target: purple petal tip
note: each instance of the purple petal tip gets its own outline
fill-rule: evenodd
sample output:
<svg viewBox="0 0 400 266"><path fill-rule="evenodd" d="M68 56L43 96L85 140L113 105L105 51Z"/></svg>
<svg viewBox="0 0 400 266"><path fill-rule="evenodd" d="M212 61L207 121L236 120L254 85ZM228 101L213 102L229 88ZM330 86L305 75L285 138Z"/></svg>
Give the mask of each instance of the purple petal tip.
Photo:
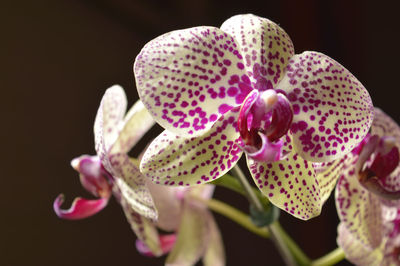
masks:
<svg viewBox="0 0 400 266"><path fill-rule="evenodd" d="M73 202L70 208L66 210L60 208L64 200L64 195L60 194L55 200L53 204L53 208L57 216L63 219L72 220L77 220L86 218L91 216L97 213L103 209L108 203L108 198L103 198L95 200L89 200L81 198L76 198Z"/></svg>

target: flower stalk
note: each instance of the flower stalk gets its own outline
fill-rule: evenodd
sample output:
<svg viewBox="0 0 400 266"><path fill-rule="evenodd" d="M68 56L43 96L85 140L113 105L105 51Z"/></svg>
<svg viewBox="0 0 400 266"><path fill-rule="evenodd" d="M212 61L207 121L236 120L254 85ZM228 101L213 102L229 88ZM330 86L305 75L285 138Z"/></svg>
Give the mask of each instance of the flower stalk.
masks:
<svg viewBox="0 0 400 266"><path fill-rule="evenodd" d="M236 164L232 169L232 171L234 174L238 179L243 188L250 203L251 204L255 206L255 207L258 211L262 212L263 208L262 204L253 191L244 174L238 165Z"/></svg>
<svg viewBox="0 0 400 266"><path fill-rule="evenodd" d="M225 174L224 176L211 182L211 184L229 189L243 196L247 197L247 195L243 188L243 187L238 179L228 174ZM260 201L263 201L265 204L269 204L268 198L265 197L258 188L252 187L251 188Z"/></svg>
<svg viewBox="0 0 400 266"><path fill-rule="evenodd" d="M301 249L297 244L286 232L282 227L279 222L275 222L273 225L278 233L281 237L289 249L299 265L310 265L311 261L308 257Z"/></svg>
<svg viewBox="0 0 400 266"><path fill-rule="evenodd" d="M286 244L280 234L281 230L277 229L276 222L266 227L269 229L269 230L272 241L274 242L282 258L285 262L285 264L289 266L293 266L297 265L296 262ZM235 173L247 194L250 203L256 207L258 211L262 212L263 208L262 204L253 191L244 174L237 164L233 168L234 173Z"/></svg>
<svg viewBox="0 0 400 266"><path fill-rule="evenodd" d="M320 258L315 260L311 263L311 266L325 266L334 265L345 258L345 256L344 252L342 248L339 247L334 250Z"/></svg>
<svg viewBox="0 0 400 266"><path fill-rule="evenodd" d="M192 198L205 204L213 211L222 215L230 219L243 227L251 232L264 238L268 238L270 235L268 230L265 226L261 228L254 225L251 221L250 217L244 213L237 209L221 201L214 199L210 199L206 200L198 196L194 195L193 194Z"/></svg>

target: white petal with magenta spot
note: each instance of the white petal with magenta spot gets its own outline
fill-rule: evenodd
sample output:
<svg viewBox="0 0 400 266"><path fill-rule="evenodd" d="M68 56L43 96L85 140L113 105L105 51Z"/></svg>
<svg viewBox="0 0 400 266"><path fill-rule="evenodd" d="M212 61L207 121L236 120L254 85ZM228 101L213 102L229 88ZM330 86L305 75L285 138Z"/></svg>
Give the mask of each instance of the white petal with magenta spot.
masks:
<svg viewBox="0 0 400 266"><path fill-rule="evenodd" d="M371 248L370 246L362 244L360 241L351 234L344 224L340 223L338 229L338 236L337 240L338 244L343 250L347 259L353 263L357 265L387 265L385 264L381 264L383 259L384 244L382 241L381 245L375 248Z"/></svg>
<svg viewBox="0 0 400 266"><path fill-rule="evenodd" d="M131 205L126 199L122 197L120 201L122 207L125 215L132 229L140 241L144 242L154 256L159 256L163 254L160 244L159 237L157 229L153 223L149 220L139 214L133 209Z"/></svg>
<svg viewBox="0 0 400 266"><path fill-rule="evenodd" d="M280 161L267 163L257 162L247 157L247 163L251 174L257 186L262 192L274 205L300 219L307 220L320 214L322 206L322 202L319 187L312 164L303 159L293 151L288 157Z"/></svg>
<svg viewBox="0 0 400 266"><path fill-rule="evenodd" d="M315 162L321 162L333 160L341 157L351 151L364 137L368 132L373 119L373 106L370 96L362 84L346 69L328 56L315 52L305 52L291 58L284 77L277 87L285 92L292 105L294 114L291 130L295 147L299 155L308 160Z"/></svg>
<svg viewBox="0 0 400 266"><path fill-rule="evenodd" d="M122 88L118 85L114 85L106 91L103 97L95 119L94 129L95 143L95 147L97 154L101 160L104 167L109 171L111 171L110 164L107 157L109 150L118 137L118 127L124 116L126 111L127 101L125 93Z"/></svg>
<svg viewBox="0 0 400 266"><path fill-rule="evenodd" d="M349 167L346 174L340 177L336 188L335 195L337 211L342 224L346 227L350 234L361 243L374 248L380 245L383 237L381 212L382 214L381 203L379 198L362 187L357 179L353 169Z"/></svg>
<svg viewBox="0 0 400 266"><path fill-rule="evenodd" d="M129 152L134 145L138 142L155 123L155 122L150 114L144 106L140 100L133 105L124 118L121 131L120 131L117 139L113 145L110 154L119 152L124 153Z"/></svg>
<svg viewBox="0 0 400 266"><path fill-rule="evenodd" d="M130 159L126 154L121 153L119 154L115 154L110 157L111 164L113 169L113 175L115 179L115 185L119 188L121 195L132 208L141 215L153 220L157 219L157 211L155 207L150 193L146 185L145 177L141 174L139 170Z"/></svg>
<svg viewBox="0 0 400 266"><path fill-rule="evenodd" d="M275 87L281 79L283 75L289 60L294 54L294 50L292 42L287 34L283 29L273 22L267 19L250 14L244 15L237 15L230 18L222 24L221 29L235 38L240 47L240 49L245 61L245 67L254 85L254 88L263 91L267 89L271 89Z"/></svg>
<svg viewBox="0 0 400 266"><path fill-rule="evenodd" d="M215 121L234 106L238 106L250 89L249 83L237 43L231 36L217 28L211 27L196 27L167 33L153 40L146 45L136 59L134 69L139 96L156 121L165 128L181 136L199 136L212 127Z"/></svg>
<svg viewBox="0 0 400 266"><path fill-rule="evenodd" d="M240 158L242 152L237 143L240 139L236 124L237 108L220 118L208 132L201 137L185 138L180 137L169 131L165 131L160 135L151 143L143 157L141 163L141 171L147 176L151 178L153 182L165 185L186 186L210 182L228 172Z"/></svg>

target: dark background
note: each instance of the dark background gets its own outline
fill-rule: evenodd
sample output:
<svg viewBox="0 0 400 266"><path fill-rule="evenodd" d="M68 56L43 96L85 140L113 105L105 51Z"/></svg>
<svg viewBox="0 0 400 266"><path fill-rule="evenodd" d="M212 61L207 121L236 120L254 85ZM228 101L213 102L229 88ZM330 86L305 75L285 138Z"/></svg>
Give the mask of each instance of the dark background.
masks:
<svg viewBox="0 0 400 266"><path fill-rule="evenodd" d="M368 89L375 104L398 120L400 113L398 95L399 63L398 10L384 2L318 1L215 1L207 0L195 2L186 0L166 1L147 0L55 1L8 1L0 6L0 58L1 162L0 265L162 265L164 259L151 259L140 256L134 246L135 238L118 204L114 201L103 211L94 217L80 221L66 221L58 219L52 210L52 202L59 193L65 192L68 205L75 196L88 194L81 188L77 174L69 165L70 159L81 154L94 154L93 123L98 106L105 89L116 83L124 86L131 105L137 98L132 70L134 59L144 44L159 35L172 30L202 25L218 26L230 16L241 13L253 13L270 19L281 25L292 38L297 54L308 49L328 54L349 69ZM283 262L270 242L255 236L223 217L216 215L224 238L228 265L279 265ZM311 258L319 257L336 247L336 227L338 222L332 198L320 216L308 222L303 222L282 213L281 223ZM216 197L231 202L245 211L247 207L245 200L221 188L217 189Z"/></svg>

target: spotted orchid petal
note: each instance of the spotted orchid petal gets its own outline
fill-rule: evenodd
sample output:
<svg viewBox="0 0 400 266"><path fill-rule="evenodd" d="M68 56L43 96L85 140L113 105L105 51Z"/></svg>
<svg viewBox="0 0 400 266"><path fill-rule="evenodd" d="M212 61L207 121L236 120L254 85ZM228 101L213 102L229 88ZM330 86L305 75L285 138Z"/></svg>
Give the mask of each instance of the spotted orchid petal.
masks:
<svg viewBox="0 0 400 266"><path fill-rule="evenodd" d="M292 42L286 32L275 23L267 19L250 14L244 15L237 15L230 18L222 24L221 29L235 38L239 45L241 53L245 60L245 67L255 89L262 91L274 88L282 78L285 70L290 58L294 55L294 50Z"/></svg>
<svg viewBox="0 0 400 266"><path fill-rule="evenodd" d="M238 44L230 35L215 27L197 27L188 29L169 32L153 40L146 45L136 59L134 66L135 77L140 98L158 123L166 129L180 136L193 137L201 135L211 128L216 121L225 113L242 102L244 98L251 89L250 81L246 74L242 57L238 50Z"/></svg>
<svg viewBox="0 0 400 266"><path fill-rule="evenodd" d="M378 108L375 108L375 118L372 124L371 129L371 135L376 135L380 137L390 137L393 142L393 147L400 149L400 128L396 122L393 119ZM397 167L392 171L390 175L387 176L382 184L387 190L392 191L400 191L400 167Z"/></svg>
<svg viewBox="0 0 400 266"><path fill-rule="evenodd" d="M295 147L298 154L305 159L315 162L329 161L341 157L352 150L364 137L368 132L373 119L373 106L368 93L360 82L346 69L328 56L315 52L304 52L291 58L287 67L284 78L280 81L276 88L285 92L293 107L294 115L291 130Z"/></svg>
<svg viewBox="0 0 400 266"><path fill-rule="evenodd" d="M120 124L125 114L127 105L127 101L125 93L121 87L117 85L114 85L106 91L103 97L95 119L94 129L95 143L95 147L97 154L106 170L112 173L112 169L110 165L108 158L108 154L111 147L114 144L118 137Z"/></svg>
<svg viewBox="0 0 400 266"><path fill-rule="evenodd" d="M158 185L148 181L147 184L158 212L157 226L161 229L167 231L174 231L178 229L180 221L178 219L181 215L182 210L182 206L181 201L183 193L185 193L186 187L173 187Z"/></svg>
<svg viewBox="0 0 400 266"><path fill-rule="evenodd" d="M137 166L130 160L129 156L124 153L118 153L110 156L110 160L114 174L115 178L115 185L119 188L121 195L125 200L131 207L133 209L141 215L153 220L157 219L157 211L155 207L150 193L146 185L146 179L141 173Z"/></svg>
<svg viewBox="0 0 400 266"><path fill-rule="evenodd" d="M221 176L230 170L239 159L242 153L238 145L239 137L236 126L237 107L220 118L214 125L212 129L203 136L196 138L182 138L169 131L165 131L156 138L150 145L146 151L142 159L140 169L147 176L151 178L153 182L164 185L185 186L200 184L208 182Z"/></svg>
<svg viewBox="0 0 400 266"><path fill-rule="evenodd" d="M314 169L316 173L316 179L317 179L320 191L321 202L324 203L328 199L335 187L340 176L342 172L345 167L345 161L347 161L347 156L342 157L342 158L332 161L325 163L312 163Z"/></svg>
<svg viewBox="0 0 400 266"><path fill-rule="evenodd" d="M207 209L198 206L189 202L185 202L177 239L175 245L166 260L166 266L196 265L195 264L205 252L210 236L209 235L209 220L211 215Z"/></svg>
<svg viewBox="0 0 400 266"><path fill-rule="evenodd" d="M160 235L159 238L160 245L162 252L162 254L167 254L172 249L175 244L176 240L176 235L174 234L169 234L165 235ZM136 241L136 247L139 252L144 255L149 257L153 257L155 256L153 253L145 243L138 239Z"/></svg>
<svg viewBox="0 0 400 266"><path fill-rule="evenodd" d="M371 249L371 247L360 242L347 228L342 222L338 228L338 236L337 240L338 244L343 250L347 259L353 263L357 265L387 265L385 264L381 264L383 257L384 241L378 247Z"/></svg>
<svg viewBox="0 0 400 266"><path fill-rule="evenodd" d="M61 206L64 200L64 195L60 194L55 200L53 204L53 208L58 217L63 219L74 220L83 219L92 216L100 211L106 206L108 202L108 198L102 198L94 200L89 200L77 197L73 202L72 205L69 209L65 210L61 209Z"/></svg>
<svg viewBox="0 0 400 266"><path fill-rule="evenodd" d="M119 133L118 137L111 149L110 154L117 153L128 153L131 149L146 133L155 123L155 122L150 114L144 106L140 100L133 105L124 118L122 123L123 127Z"/></svg>
<svg viewBox="0 0 400 266"><path fill-rule="evenodd" d="M383 236L382 227L382 221L381 214L382 212L380 199L372 193L367 190L358 182L354 168L354 163L346 169L347 171L339 178L335 194L337 211L342 224L346 227L349 233L362 244L370 246L374 248L380 245Z"/></svg>
<svg viewBox="0 0 400 266"><path fill-rule="evenodd" d="M218 228L217 224L214 219L212 215L210 213L209 218L209 234L210 234L208 243L207 248L203 257L203 264L206 266L222 266L226 265L224 247L222 237Z"/></svg>
<svg viewBox="0 0 400 266"><path fill-rule="evenodd" d="M303 159L293 151L287 158L277 162L271 162L267 163L255 161L247 156L247 163L251 174L256 184L263 194L267 196L270 201L276 206L298 218L305 220L318 216L321 212L322 204L318 182L315 176L316 175L311 163Z"/></svg>
<svg viewBox="0 0 400 266"><path fill-rule="evenodd" d="M118 199L123 209L128 222L130 224L131 228L136 235L139 241L144 244L153 255L158 257L162 255L163 253L161 246L157 228L151 220L147 219L135 211L130 203L123 195L118 187L115 187L114 189Z"/></svg>

